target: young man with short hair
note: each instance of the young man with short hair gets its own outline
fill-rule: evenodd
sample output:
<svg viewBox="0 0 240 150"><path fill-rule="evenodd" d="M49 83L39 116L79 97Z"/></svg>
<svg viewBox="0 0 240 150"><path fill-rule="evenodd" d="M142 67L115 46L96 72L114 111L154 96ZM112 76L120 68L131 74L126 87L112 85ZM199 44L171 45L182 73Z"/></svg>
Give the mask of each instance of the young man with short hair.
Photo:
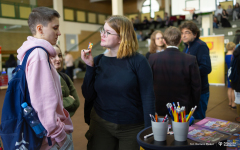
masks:
<svg viewBox="0 0 240 150"><path fill-rule="evenodd" d="M188 55L179 51L178 47L181 41L181 33L179 29L175 27L170 27L165 30L163 36L163 40L167 47L163 52L159 53L151 54L149 58L149 62L152 69L153 74L154 86L154 90L156 98L156 111L158 115L165 116L168 112L166 105L168 103L176 102L175 103L179 102L181 106L185 106L187 114L193 106L198 105L200 97L201 91L201 85L199 69L197 63L195 56Z"/></svg>

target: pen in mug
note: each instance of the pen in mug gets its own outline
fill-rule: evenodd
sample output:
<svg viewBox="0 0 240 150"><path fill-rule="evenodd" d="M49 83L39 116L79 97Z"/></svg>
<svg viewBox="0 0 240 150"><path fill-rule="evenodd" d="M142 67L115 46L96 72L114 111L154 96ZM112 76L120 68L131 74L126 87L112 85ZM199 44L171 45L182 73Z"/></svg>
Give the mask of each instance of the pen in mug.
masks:
<svg viewBox="0 0 240 150"><path fill-rule="evenodd" d="M152 121L155 122L155 121L154 117L150 114L149 114Z"/></svg>
<svg viewBox="0 0 240 150"><path fill-rule="evenodd" d="M162 122L166 122L165 121L168 115L166 113L166 115L163 120Z"/></svg>
<svg viewBox="0 0 240 150"><path fill-rule="evenodd" d="M171 108L172 112L173 115L174 110L173 106L170 102L169 107Z"/></svg>
<svg viewBox="0 0 240 150"><path fill-rule="evenodd" d="M182 106L181 111L181 122L184 122L183 111L184 111Z"/></svg>
<svg viewBox="0 0 240 150"><path fill-rule="evenodd" d="M151 133L149 134L144 136L144 140L145 139L153 135L153 133Z"/></svg>
<svg viewBox="0 0 240 150"><path fill-rule="evenodd" d="M165 122L169 121L168 120L168 115L164 121Z"/></svg>
<svg viewBox="0 0 240 150"><path fill-rule="evenodd" d="M197 107L198 106L195 106L193 111L192 114L192 116L195 111Z"/></svg>
<svg viewBox="0 0 240 150"><path fill-rule="evenodd" d="M155 121L158 122L158 115L155 111Z"/></svg>
<svg viewBox="0 0 240 150"><path fill-rule="evenodd" d="M195 111L197 107L196 105L193 109L192 107L193 111L192 110L191 114L189 114L187 121L189 120Z"/></svg>
<svg viewBox="0 0 240 150"><path fill-rule="evenodd" d="M192 113L193 109L194 108L192 108L188 115L187 119L186 120L187 123Z"/></svg>
<svg viewBox="0 0 240 150"><path fill-rule="evenodd" d="M181 111L182 122L185 122L185 119L183 114L184 110L184 106L183 108L182 106Z"/></svg>
<svg viewBox="0 0 240 150"><path fill-rule="evenodd" d="M178 122L181 122L181 114L179 106L177 109L178 118Z"/></svg>
<svg viewBox="0 0 240 150"><path fill-rule="evenodd" d="M176 108L176 122L180 122L179 121L178 108L177 110Z"/></svg>
<svg viewBox="0 0 240 150"><path fill-rule="evenodd" d="M180 108L180 106L179 102L177 102L178 108Z"/></svg>
<svg viewBox="0 0 240 150"><path fill-rule="evenodd" d="M176 107L174 102L173 101L174 110Z"/></svg>
<svg viewBox="0 0 240 150"><path fill-rule="evenodd" d="M174 121L177 122L177 121L176 108L175 110L174 108Z"/></svg>
<svg viewBox="0 0 240 150"><path fill-rule="evenodd" d="M171 108L171 103L168 103L167 106L169 113L169 114L172 119L173 121L174 119L173 114Z"/></svg>
<svg viewBox="0 0 240 150"><path fill-rule="evenodd" d="M184 122L186 122L186 113L185 106L183 106L183 110Z"/></svg>

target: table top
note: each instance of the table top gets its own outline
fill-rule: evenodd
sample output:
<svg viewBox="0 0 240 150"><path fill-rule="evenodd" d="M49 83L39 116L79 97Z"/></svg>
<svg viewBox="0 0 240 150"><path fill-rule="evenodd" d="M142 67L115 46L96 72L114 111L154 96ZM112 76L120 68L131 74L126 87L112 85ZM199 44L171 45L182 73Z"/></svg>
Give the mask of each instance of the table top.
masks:
<svg viewBox="0 0 240 150"><path fill-rule="evenodd" d="M144 136L149 134L152 133L152 127L148 127L139 132L137 136L137 143L145 149L157 150L161 148L161 150L163 150L168 149L166 150L175 149L188 150L192 149L197 150L195 149L200 149L202 150L204 147L204 150L210 149L208 150L218 149L216 150L226 149L226 147L222 146L221 147L217 144L207 143L201 143L188 139L186 139L188 140L183 142L175 141L174 139L174 135L167 135L167 137L166 141L155 141L153 136L149 137L146 139L144 139Z"/></svg>

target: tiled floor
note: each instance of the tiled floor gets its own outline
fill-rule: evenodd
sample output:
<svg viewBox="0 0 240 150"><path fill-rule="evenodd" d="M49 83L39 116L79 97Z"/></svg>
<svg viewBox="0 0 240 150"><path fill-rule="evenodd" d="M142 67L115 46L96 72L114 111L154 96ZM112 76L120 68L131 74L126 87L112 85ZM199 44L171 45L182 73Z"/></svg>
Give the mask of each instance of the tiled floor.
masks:
<svg viewBox="0 0 240 150"><path fill-rule="evenodd" d="M223 86L210 86L210 97L208 105L207 116L210 117L226 120L233 121L237 115L236 110L233 110L229 108L228 104L227 91L227 87ZM85 133L88 129L88 125L86 124L85 124L83 115L84 101L81 91L82 79L78 79L76 80L75 80L74 84L77 90L80 100L80 107L72 118L72 120L74 127L73 138L74 144L74 148L77 150L86 150L87 141L85 137ZM6 90L0 90L0 110L1 110L3 103L5 95ZM3 111L0 111L0 117L2 112Z"/></svg>

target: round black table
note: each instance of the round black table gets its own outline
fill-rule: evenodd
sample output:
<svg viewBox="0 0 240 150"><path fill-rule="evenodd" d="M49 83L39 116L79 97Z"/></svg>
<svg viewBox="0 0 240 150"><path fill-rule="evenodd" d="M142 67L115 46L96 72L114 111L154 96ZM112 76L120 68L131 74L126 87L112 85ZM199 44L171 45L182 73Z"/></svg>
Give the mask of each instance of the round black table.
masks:
<svg viewBox="0 0 240 150"><path fill-rule="evenodd" d="M188 140L183 142L175 141L174 139L174 135L167 135L167 137L166 141L161 141L163 142L157 141L155 141L153 136L149 137L146 139L144 139L144 136L149 134L152 133L152 127L148 127L139 132L137 136L137 141L140 146L146 150L177 150L175 149L184 150L222 150L226 150L226 147L222 146L217 145L219 144L210 145L210 142L208 146L207 143L201 143L188 139L186 139Z"/></svg>

